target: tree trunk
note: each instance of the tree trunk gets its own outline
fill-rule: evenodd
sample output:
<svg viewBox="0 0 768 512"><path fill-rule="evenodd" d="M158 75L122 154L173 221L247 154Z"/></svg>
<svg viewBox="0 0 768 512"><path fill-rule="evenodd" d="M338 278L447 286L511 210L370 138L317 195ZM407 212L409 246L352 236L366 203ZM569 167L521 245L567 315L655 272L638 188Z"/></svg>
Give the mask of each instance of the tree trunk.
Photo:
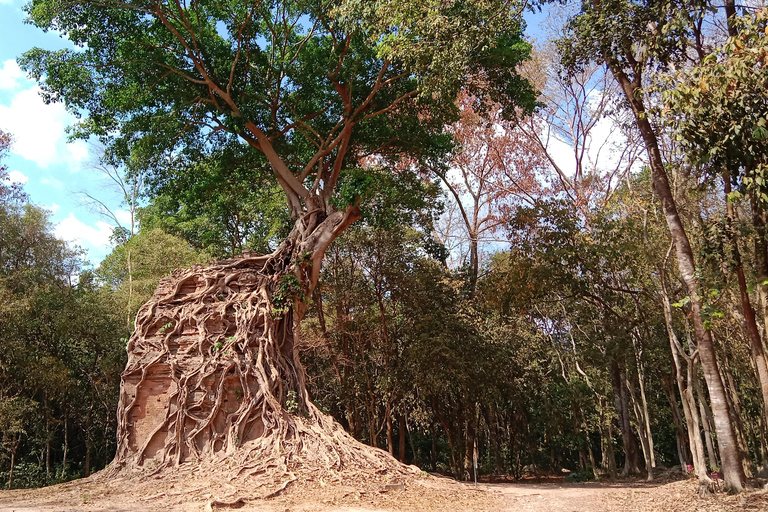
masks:
<svg viewBox="0 0 768 512"><path fill-rule="evenodd" d="M768 250L768 243L766 240L766 220L767 212L760 204L759 199L755 197L755 193L751 193L750 198L753 224L756 234L754 238L754 248L756 259L756 267L758 284L757 288L760 300L760 306L763 324L763 341L768 341L768 283Z"/></svg>
<svg viewBox="0 0 768 512"><path fill-rule="evenodd" d="M130 246L127 250L127 254L126 258L128 279L128 295L126 311L126 326L130 327L133 320L131 313L132 306L133 286L133 277L131 257L131 251Z"/></svg>
<svg viewBox="0 0 768 512"><path fill-rule="evenodd" d="M444 416L436 406L436 402L435 399L432 399L432 407L436 414L446 434L448 440L451 456L451 465L454 473L459 473L458 464L456 453L456 449L453 438L451 434L451 429L446 421Z"/></svg>
<svg viewBox="0 0 768 512"><path fill-rule="evenodd" d="M67 461L69 448L68 425L68 410L65 402L64 409L64 445L63 449L62 472L62 476L66 478L67 470Z"/></svg>
<svg viewBox="0 0 768 512"><path fill-rule="evenodd" d="M388 401L386 405L385 417L386 425L387 445L389 454L394 456L393 435L393 426L391 408L391 403Z"/></svg>
<svg viewBox="0 0 768 512"><path fill-rule="evenodd" d="M680 395L688 433L688 444L692 459L695 473L698 478L708 478L708 474L700 430L700 418L693 392L694 388L695 358L687 356L674 329L671 303L667 290L667 277L664 269L661 265L659 269L660 283L660 290L665 321L675 372L675 377ZM683 377L681 358L686 360L686 378ZM709 431L707 427L706 434L710 443Z"/></svg>
<svg viewBox="0 0 768 512"><path fill-rule="evenodd" d="M699 378L694 375L694 388L696 392L699 410L703 428L707 452L707 457L709 461L709 467L713 469L720 469L720 461L712 433L712 428L714 424L714 420L712 416L711 408L709 406L703 391Z"/></svg>
<svg viewBox="0 0 768 512"><path fill-rule="evenodd" d="M437 471L437 453L436 442L437 430L433 423L431 426L431 452L430 454L432 471L435 472Z"/></svg>
<svg viewBox="0 0 768 512"><path fill-rule="evenodd" d="M582 425L585 433L587 450L589 459L589 463L595 480L599 480L599 474L596 463L594 455L592 448L590 436L590 430L585 417L584 413L582 409L580 409L579 412Z"/></svg>
<svg viewBox="0 0 768 512"><path fill-rule="evenodd" d="M494 405L490 404L485 412L486 412L485 420L488 428L489 436L489 440L491 447L494 463L494 474L501 474L502 464L498 436L498 432L499 430L497 416L495 412Z"/></svg>
<svg viewBox="0 0 768 512"><path fill-rule="evenodd" d="M21 434L17 434L17 437L12 439L11 455L10 460L10 469L9 474L8 489L12 489L14 481L15 461L16 452L21 438Z"/></svg>
<svg viewBox="0 0 768 512"><path fill-rule="evenodd" d="M759 417L759 433L758 437L760 444L761 465L768 468L768 427L765 420L761 417Z"/></svg>
<svg viewBox="0 0 768 512"><path fill-rule="evenodd" d="M649 119L642 98L641 84L638 75L632 80L611 61L606 61L623 90L625 97L631 106L648 154L651 171L653 189L658 196L673 241L675 245L680 274L689 292L695 336L700 355L700 359L710 395L721 454L725 488L741 490L745 487L746 479L733 427L724 384L719 369L714 345L710 331L704 327L701 313L703 304L699 291L694 255L686 232L678 212L659 147L657 138Z"/></svg>
<svg viewBox="0 0 768 512"><path fill-rule="evenodd" d="M653 440L644 383L645 378L644 373L644 365L642 361L643 347L639 334L632 333L632 339L636 362L638 381L641 401L642 423L639 422L640 418L638 418L638 429L644 429L644 434L640 439L644 438L647 474L647 478L649 481L653 480L653 470L656 466ZM632 396L634 402L634 394Z"/></svg>
<svg viewBox="0 0 768 512"><path fill-rule="evenodd" d="M46 480L50 482L50 465L51 443L51 431L50 427L51 419L50 406L47 394L46 392L44 395L44 403L45 425L46 434L45 451L46 476Z"/></svg>
<svg viewBox="0 0 768 512"><path fill-rule="evenodd" d="M645 426L646 420L641 406L638 402L634 388L628 379L623 379L627 389L627 393L631 401L637 424L636 429L642 450L648 482L653 480L653 458L650 449L650 445Z"/></svg>
<svg viewBox="0 0 768 512"><path fill-rule="evenodd" d="M478 275L479 275L479 256L478 237L476 232L470 232L470 298L474 298L476 296Z"/></svg>
<svg viewBox="0 0 768 512"><path fill-rule="evenodd" d="M732 248L732 256L737 278L743 316L748 337L757 379L763 399L763 413L768 420L768 370L762 341L756 319L755 312L750 299L739 246L739 238L735 231L736 216L733 203L728 199L731 192L731 182L729 174L726 170L723 174L724 190L726 201L726 210L728 223L727 232Z"/></svg>
<svg viewBox="0 0 768 512"><path fill-rule="evenodd" d="M617 476L616 462L613 447L613 430L612 421L609 416L605 413L605 405L602 398L599 398L600 426L601 443L602 465L603 469L607 471L611 480L615 480Z"/></svg>
<svg viewBox="0 0 768 512"><path fill-rule="evenodd" d="M468 404L466 408L467 412L466 417L466 439L465 446L464 469L464 476L465 480L472 480L475 474L475 470L473 464L475 451L477 422L477 414L475 404Z"/></svg>
<svg viewBox="0 0 768 512"><path fill-rule="evenodd" d="M313 405L308 396L297 344L300 334L300 323L318 278L322 259L330 243L360 215L356 206L326 215L318 208L298 218L290 235L273 254L260 256L249 253L205 267L197 266L162 279L152 299L138 311L136 328L128 343L128 364L122 376L118 415L118 445L111 471L139 469L152 459L160 469L192 460L214 460L223 454L238 457L264 468L279 466L289 460L308 468L332 469L363 464L381 468L400 468L397 462L383 453L360 445Z"/></svg>
<svg viewBox="0 0 768 512"><path fill-rule="evenodd" d="M626 390L618 363L614 360L611 364L611 378L619 424L622 435L622 441L625 455L624 468L621 474L622 478L639 473L637 445L632 429L629 415L627 394Z"/></svg>
<svg viewBox="0 0 768 512"><path fill-rule="evenodd" d="M751 478L751 468L748 445L746 438L740 401L729 364L727 353L723 359L723 371L728 388L734 427L738 442L738 446L742 455L742 463L743 469L747 477Z"/></svg>
<svg viewBox="0 0 768 512"><path fill-rule="evenodd" d="M662 386L664 391L672 413L673 422L675 427L676 441L676 446L680 465L684 467L689 464L692 464L692 459L686 439L686 431L681 414L674 389L673 376L664 374L662 376Z"/></svg>
<svg viewBox="0 0 768 512"><path fill-rule="evenodd" d="M398 459L401 463L405 463L406 455L406 435L407 430L405 416L401 413L398 417L398 449Z"/></svg>
<svg viewBox="0 0 768 512"><path fill-rule="evenodd" d="M86 440L86 453L84 475L86 477L90 476L91 466L91 461L92 439L91 432L92 414L95 403L94 402L94 389L91 385L90 400L90 405L87 416L85 432Z"/></svg>

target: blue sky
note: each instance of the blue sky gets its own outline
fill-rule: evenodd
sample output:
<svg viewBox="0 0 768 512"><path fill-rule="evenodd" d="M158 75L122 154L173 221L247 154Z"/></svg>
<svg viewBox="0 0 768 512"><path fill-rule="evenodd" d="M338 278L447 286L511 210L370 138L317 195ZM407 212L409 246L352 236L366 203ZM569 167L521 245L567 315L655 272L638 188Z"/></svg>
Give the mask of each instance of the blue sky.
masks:
<svg viewBox="0 0 768 512"><path fill-rule="evenodd" d="M45 33L32 26L24 24L25 14L22 9L27 0L0 0L0 128L12 134L15 140L7 163L12 181L22 182L32 201L50 210L56 234L67 241L79 245L88 252L88 260L97 265L111 250L109 239L114 224L88 209L79 192L84 190L104 201L116 211L121 208L119 196L109 188L98 172L88 169L95 156L85 141L67 142L66 127L75 122L75 117L67 113L61 104L45 105L39 96L36 82L28 80L15 61L22 53L36 46L48 49L67 48L67 42L54 33ZM127 211L117 215L125 216Z"/></svg>

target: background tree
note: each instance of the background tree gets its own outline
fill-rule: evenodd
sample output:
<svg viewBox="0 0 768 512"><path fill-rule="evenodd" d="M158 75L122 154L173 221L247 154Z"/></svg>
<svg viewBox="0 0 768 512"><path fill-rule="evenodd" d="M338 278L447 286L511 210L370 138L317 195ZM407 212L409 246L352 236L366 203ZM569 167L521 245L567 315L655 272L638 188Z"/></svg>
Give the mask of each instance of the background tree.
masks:
<svg viewBox="0 0 768 512"><path fill-rule="evenodd" d="M456 140L457 149L445 165L432 167L449 191L459 211L468 248L468 257L470 296L474 297L477 289L478 274L480 267L480 243L499 239L495 235L503 225L505 216L519 204L530 205L541 193L542 186L537 180L537 172L543 168L543 155L527 141L513 123L504 119L500 105L482 105L482 99L462 94L459 99L460 119L447 130Z"/></svg>

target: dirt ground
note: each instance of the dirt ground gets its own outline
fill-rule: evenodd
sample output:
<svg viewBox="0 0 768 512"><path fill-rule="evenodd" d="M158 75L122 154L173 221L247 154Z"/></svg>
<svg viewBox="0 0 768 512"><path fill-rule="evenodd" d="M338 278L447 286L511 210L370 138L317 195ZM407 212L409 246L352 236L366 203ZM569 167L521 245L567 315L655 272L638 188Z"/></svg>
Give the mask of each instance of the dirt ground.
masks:
<svg viewBox="0 0 768 512"><path fill-rule="evenodd" d="M386 477L379 476L363 481L326 480L322 478L298 478L258 491L263 483L248 491L225 482L206 481L189 474L174 478L110 479L95 477L42 489L5 491L0 492L0 511L5 512L161 512L203 512L232 510L262 512L384 512L430 511L495 512L683 512L768 511L768 489L755 489L733 496L722 493L699 498L697 482L687 480L664 483L625 482L615 483L481 483L478 487L431 475L424 475L404 483L397 482L387 485Z"/></svg>

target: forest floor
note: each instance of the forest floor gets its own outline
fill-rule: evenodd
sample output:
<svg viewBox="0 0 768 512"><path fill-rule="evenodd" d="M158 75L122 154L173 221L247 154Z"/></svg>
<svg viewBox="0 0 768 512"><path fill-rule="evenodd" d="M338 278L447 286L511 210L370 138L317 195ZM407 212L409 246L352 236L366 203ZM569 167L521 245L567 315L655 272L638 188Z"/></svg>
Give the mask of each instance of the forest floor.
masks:
<svg viewBox="0 0 768 512"><path fill-rule="evenodd" d="M689 480L649 483L635 481L588 483L567 483L560 481L541 483L481 483L476 490L472 484L459 483L447 478L423 475L404 484L387 484L383 478L327 481L321 478L298 479L272 497L254 489L244 493L242 488L223 482L208 481L188 475L183 478L140 479L94 477L42 489L0 491L0 512L155 512L204 512L236 509L243 512L404 512L408 511L529 512L689 512L768 511L768 488L755 489L736 495L721 493L699 498L697 483Z"/></svg>

